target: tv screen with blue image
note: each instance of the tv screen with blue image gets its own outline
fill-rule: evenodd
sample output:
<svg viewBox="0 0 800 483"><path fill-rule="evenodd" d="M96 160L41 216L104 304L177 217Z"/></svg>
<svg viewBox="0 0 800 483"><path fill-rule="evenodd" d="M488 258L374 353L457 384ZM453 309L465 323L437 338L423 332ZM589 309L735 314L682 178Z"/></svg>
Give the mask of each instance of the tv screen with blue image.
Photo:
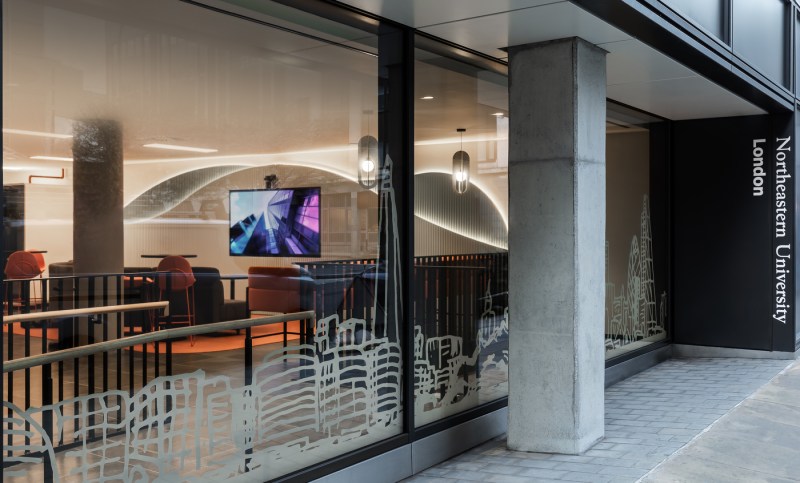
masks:
<svg viewBox="0 0 800 483"><path fill-rule="evenodd" d="M321 256L320 221L320 187L304 187L300 188L246 190L230 191L230 256L236 256L317 257Z"/></svg>

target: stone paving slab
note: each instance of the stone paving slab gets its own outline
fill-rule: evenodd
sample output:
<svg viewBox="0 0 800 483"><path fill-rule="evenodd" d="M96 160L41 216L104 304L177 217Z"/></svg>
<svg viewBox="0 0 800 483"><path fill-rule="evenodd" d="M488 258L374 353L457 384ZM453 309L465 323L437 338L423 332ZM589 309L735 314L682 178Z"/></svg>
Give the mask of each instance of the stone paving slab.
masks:
<svg viewBox="0 0 800 483"><path fill-rule="evenodd" d="M800 361L779 375L714 424L707 430L660 465L641 481L648 483L675 482L796 482L800 481Z"/></svg>
<svg viewBox="0 0 800 483"><path fill-rule="evenodd" d="M456 481L515 482L537 482L560 481L608 483L679 481L715 481L696 476L697 466L688 464L706 460L692 453L682 473L666 474L663 479L655 473L662 471L671 471L666 463L650 474L651 470L678 451L787 367L792 361L756 359L672 359L606 389L605 399L606 419L604 440L582 455L568 455L516 452L506 449L504 435L403 481L418 483L452 483ZM795 456L800 454L800 440L779 438L776 434L781 431L780 413L776 411L774 417L758 419L756 415L740 423L733 422L723 428L740 436L755 424L771 425L771 432L763 438L773 437L774 441L765 441L765 447L785 456L779 449L783 443L794 444ZM792 398L800 407L800 372L796 383L779 376L773 384L758 392L759 404L785 404L785 398ZM745 471L722 470L733 462L729 459L716 462L708 468L719 467L720 481L736 481L729 478L739 475L746 481L786 481L783 473L770 474L759 472L759 467L749 468ZM800 457L795 457L796 462L786 462L781 471L796 471L794 482L800 474ZM777 479L746 479L757 476ZM796 428L795 436L800 439L800 429ZM712 454L704 453L705 458L714 458ZM796 364L792 370L800 370Z"/></svg>

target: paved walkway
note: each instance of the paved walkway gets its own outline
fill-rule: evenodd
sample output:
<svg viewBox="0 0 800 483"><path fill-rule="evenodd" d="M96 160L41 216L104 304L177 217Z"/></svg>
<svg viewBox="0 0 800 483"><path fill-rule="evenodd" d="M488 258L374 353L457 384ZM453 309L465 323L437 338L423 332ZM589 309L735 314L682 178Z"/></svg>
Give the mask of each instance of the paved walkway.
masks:
<svg viewBox="0 0 800 483"><path fill-rule="evenodd" d="M583 455L559 455L508 451L504 437L498 438L427 470L405 481L417 483L451 483L455 481L518 482L572 481L577 482L665 482L800 481L800 362L769 382L790 365L792 361L746 359L673 359L630 378L606 390L606 418L605 439Z"/></svg>
<svg viewBox="0 0 800 483"><path fill-rule="evenodd" d="M800 482L800 363L796 363L759 390L645 477L642 482L726 482L737 481L760 482Z"/></svg>

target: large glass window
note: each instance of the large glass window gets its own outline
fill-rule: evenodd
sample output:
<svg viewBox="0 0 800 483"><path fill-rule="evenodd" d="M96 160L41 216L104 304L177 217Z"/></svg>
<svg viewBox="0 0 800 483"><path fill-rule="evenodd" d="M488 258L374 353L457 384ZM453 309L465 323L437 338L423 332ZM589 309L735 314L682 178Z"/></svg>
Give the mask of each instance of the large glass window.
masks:
<svg viewBox="0 0 800 483"><path fill-rule="evenodd" d="M415 423L420 426L508 395L508 328L511 323L507 306L508 156L508 97L507 78L503 70L482 68L417 48L415 70L415 292L413 301L415 366ZM668 309L665 214L667 179L659 119L610 102L607 111L606 341L606 357L610 359L666 339Z"/></svg>
<svg viewBox="0 0 800 483"><path fill-rule="evenodd" d="M610 102L607 106L606 164L606 303L605 308L606 358L615 357L665 339L667 335L668 295L666 284L666 240L664 208L667 180L662 151L658 157L651 154L663 150L654 131L658 129L658 119Z"/></svg>
<svg viewBox="0 0 800 483"><path fill-rule="evenodd" d="M14 221L5 232L7 249L43 259L39 273L14 276L6 298L5 312L167 301L170 309L106 319L78 317L34 325L14 324L4 355L7 359L168 329L183 320L196 327L226 321L311 310L314 318L252 327L253 354L245 350L245 331L213 330L167 343L144 344L53 365L52 401L42 400L40 389L50 383L38 369L8 375L5 410L21 430L4 440L5 462L33 481L41 481L44 466L24 460L43 445L57 477L90 480L268 480L385 439L402 432L397 221L390 161L379 158L379 68L376 36L268 1L258 2L258 12L242 7L255 2L213 2L248 18L231 16L177 0L9 0L3 2L3 160L6 213Z"/></svg>
<svg viewBox="0 0 800 483"><path fill-rule="evenodd" d="M415 424L419 426L508 395L508 331L509 317L507 304L508 160L508 92L506 76L496 71L474 67L418 48L415 65L415 251L413 316L414 334Z"/></svg>

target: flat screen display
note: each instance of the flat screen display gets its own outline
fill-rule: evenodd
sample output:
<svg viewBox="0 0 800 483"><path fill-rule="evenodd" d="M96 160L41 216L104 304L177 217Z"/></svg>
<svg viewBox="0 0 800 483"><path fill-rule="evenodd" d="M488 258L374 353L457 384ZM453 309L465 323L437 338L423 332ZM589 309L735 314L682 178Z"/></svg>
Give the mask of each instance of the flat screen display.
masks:
<svg viewBox="0 0 800 483"><path fill-rule="evenodd" d="M304 187L298 188L250 190L235 190L230 192L230 256L301 257L321 257L320 228L320 187Z"/></svg>

